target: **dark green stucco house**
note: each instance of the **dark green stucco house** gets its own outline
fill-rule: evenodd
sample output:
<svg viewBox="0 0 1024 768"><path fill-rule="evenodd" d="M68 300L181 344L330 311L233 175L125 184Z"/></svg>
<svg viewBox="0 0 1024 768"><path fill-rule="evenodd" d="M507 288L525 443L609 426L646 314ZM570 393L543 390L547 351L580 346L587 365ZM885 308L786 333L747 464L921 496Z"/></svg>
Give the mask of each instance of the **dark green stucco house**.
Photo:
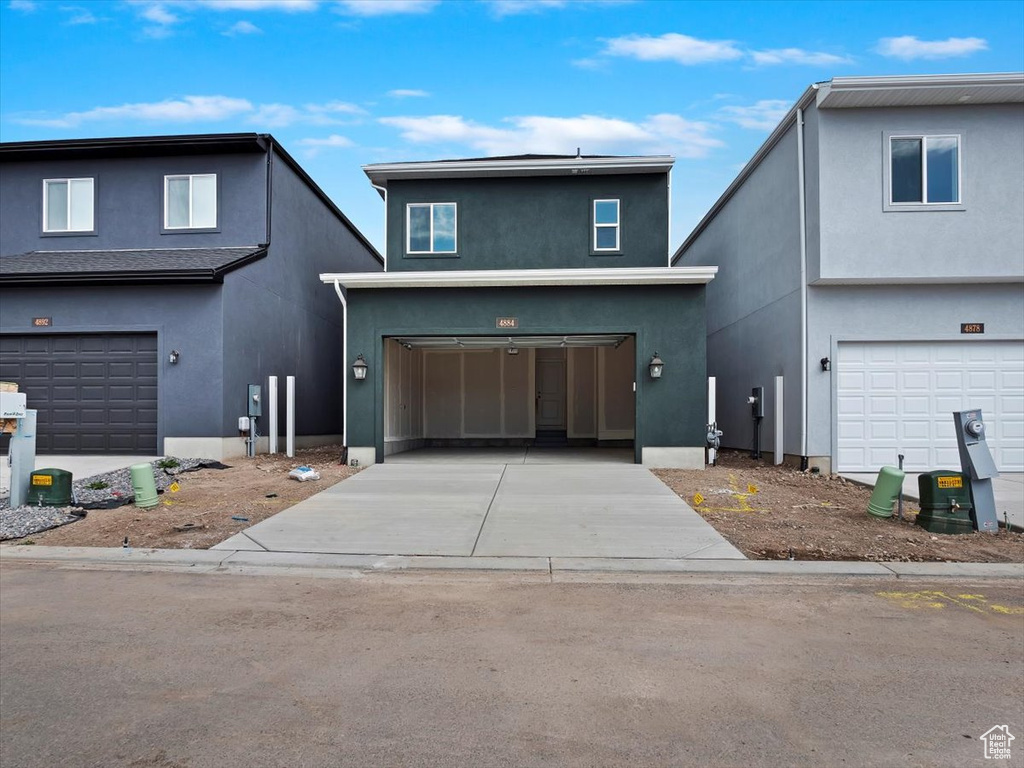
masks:
<svg viewBox="0 0 1024 768"><path fill-rule="evenodd" d="M636 462L651 466L703 467L706 429L705 286L716 275L715 267L675 268L668 266L671 157L530 156L367 165L364 170L386 205L386 272L321 274L321 281L334 287L346 313L343 351L347 372L343 393L348 457L362 465L385 461L393 454L428 446L485 446L553 444L633 447ZM665 363L660 377L652 376L651 362L656 356Z"/></svg>

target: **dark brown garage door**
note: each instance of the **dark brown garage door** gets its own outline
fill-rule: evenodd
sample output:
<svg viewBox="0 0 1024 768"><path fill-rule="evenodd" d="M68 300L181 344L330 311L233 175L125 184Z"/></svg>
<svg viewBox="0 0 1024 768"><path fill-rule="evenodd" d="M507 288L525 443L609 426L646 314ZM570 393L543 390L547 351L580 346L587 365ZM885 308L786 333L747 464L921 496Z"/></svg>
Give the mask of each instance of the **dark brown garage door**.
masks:
<svg viewBox="0 0 1024 768"><path fill-rule="evenodd" d="M37 453L129 454L136 453L155 455L157 448L157 339L155 334L0 335L0 380L16 382L27 397L27 406L38 410Z"/></svg>

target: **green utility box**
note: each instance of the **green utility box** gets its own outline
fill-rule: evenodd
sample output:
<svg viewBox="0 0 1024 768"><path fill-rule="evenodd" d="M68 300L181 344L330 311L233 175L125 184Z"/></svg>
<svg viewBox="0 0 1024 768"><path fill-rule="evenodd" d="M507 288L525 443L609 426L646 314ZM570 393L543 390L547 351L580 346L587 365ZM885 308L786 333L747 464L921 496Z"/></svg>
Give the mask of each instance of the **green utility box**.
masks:
<svg viewBox="0 0 1024 768"><path fill-rule="evenodd" d="M33 471L30 476L30 484L26 504L33 505L59 507L64 507L72 505L72 473L65 470L52 468Z"/></svg>
<svg viewBox="0 0 1024 768"><path fill-rule="evenodd" d="M959 472L938 470L920 475L918 481L921 512L915 521L931 533L956 534L974 532L974 525L972 519L971 486L969 476Z"/></svg>

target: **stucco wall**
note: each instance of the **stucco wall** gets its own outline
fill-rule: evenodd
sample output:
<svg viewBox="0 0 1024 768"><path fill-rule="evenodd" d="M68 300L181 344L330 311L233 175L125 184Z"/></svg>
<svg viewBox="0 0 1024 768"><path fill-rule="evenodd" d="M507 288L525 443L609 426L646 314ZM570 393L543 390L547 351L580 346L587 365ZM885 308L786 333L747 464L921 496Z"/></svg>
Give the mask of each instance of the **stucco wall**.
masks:
<svg viewBox="0 0 1024 768"><path fill-rule="evenodd" d="M36 250L91 250L137 248L175 248L254 245L265 241L265 154L245 154L47 161L4 162L0 179L0 255L11 255ZM218 232L162 232L164 175L182 173L218 173ZM94 235L42 234L43 180L51 178L79 178L94 177Z"/></svg>
<svg viewBox="0 0 1024 768"><path fill-rule="evenodd" d="M1018 104L877 109L821 109L821 188L822 248L821 279L993 277L1024 274L1024 229L1021 225L1021 213L1024 209L1024 106ZM961 210L883 210L888 194L883 179L888 156L886 132L937 134L956 133L962 135Z"/></svg>
<svg viewBox="0 0 1024 768"><path fill-rule="evenodd" d="M383 457L383 407L382 362L385 336L399 335L496 335L495 317L516 316L520 320L519 335L610 333L636 334L637 346L635 375L638 388L637 447L646 446L703 446L706 408L704 286L622 287L600 287L436 289L351 290L348 294L351 329L349 344L351 357L362 352L370 368L366 381L349 384L349 445L377 446L377 460ZM665 375L659 380L650 380L646 365L655 351L665 360Z"/></svg>
<svg viewBox="0 0 1024 768"><path fill-rule="evenodd" d="M548 268L588 268L666 266L668 225L667 174L653 174L391 181L388 188L388 271ZM417 202L457 202L457 257L406 256L406 204ZM591 255L591 212L593 199L620 198L621 254Z"/></svg>
<svg viewBox="0 0 1024 768"><path fill-rule="evenodd" d="M156 332L158 341L158 448L165 437L237 434L237 429L221 433L218 428L225 422L219 393L223 382L222 339L222 298L220 285L203 286L121 286L98 289L90 287L45 289L35 288L4 289L0 307L0 329L8 333ZM32 329L32 316L52 316L52 327ZM167 360L171 349L181 351L180 361L173 366Z"/></svg>

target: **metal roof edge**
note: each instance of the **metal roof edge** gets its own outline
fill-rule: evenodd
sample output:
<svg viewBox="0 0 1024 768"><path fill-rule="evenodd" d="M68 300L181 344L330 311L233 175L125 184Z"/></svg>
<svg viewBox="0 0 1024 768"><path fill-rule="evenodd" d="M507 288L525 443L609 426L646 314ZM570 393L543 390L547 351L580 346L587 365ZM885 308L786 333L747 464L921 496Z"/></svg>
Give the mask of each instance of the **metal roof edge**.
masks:
<svg viewBox="0 0 1024 768"><path fill-rule="evenodd" d="M534 172L558 170L589 170L630 169L669 172L676 161L672 155L649 155L593 158L565 158L498 160L455 160L366 164L361 168L373 183L390 179L423 175L440 175L463 176L484 172L496 173L507 172Z"/></svg>
<svg viewBox="0 0 1024 768"><path fill-rule="evenodd" d="M137 149L192 146L203 147L231 146L241 149L249 148L254 152L267 151L264 142L265 134L252 133L192 134L74 139L40 140L17 142L0 142L0 157L9 156L16 158L21 155L71 153L86 151L112 151L129 148Z"/></svg>
<svg viewBox="0 0 1024 768"><path fill-rule="evenodd" d="M931 75L862 76L835 77L828 81L829 90L868 89L875 88L896 89L903 88L965 86L972 85L1001 85L1024 84L1024 72L999 72L995 73L970 73Z"/></svg>
<svg viewBox="0 0 1024 768"><path fill-rule="evenodd" d="M457 287L504 286L513 287L591 285L609 285L706 284L715 278L718 266L676 267L662 267L582 269L475 270L342 273L321 273L318 278L325 284L338 284L348 289L371 288Z"/></svg>
<svg viewBox="0 0 1024 768"><path fill-rule="evenodd" d="M795 122L797 110L807 107L816 97L817 91L827 83L815 83L809 86L781 120L772 132L726 189L674 253L669 263L674 266L683 253L710 223L743 183L753 172L788 131Z"/></svg>

